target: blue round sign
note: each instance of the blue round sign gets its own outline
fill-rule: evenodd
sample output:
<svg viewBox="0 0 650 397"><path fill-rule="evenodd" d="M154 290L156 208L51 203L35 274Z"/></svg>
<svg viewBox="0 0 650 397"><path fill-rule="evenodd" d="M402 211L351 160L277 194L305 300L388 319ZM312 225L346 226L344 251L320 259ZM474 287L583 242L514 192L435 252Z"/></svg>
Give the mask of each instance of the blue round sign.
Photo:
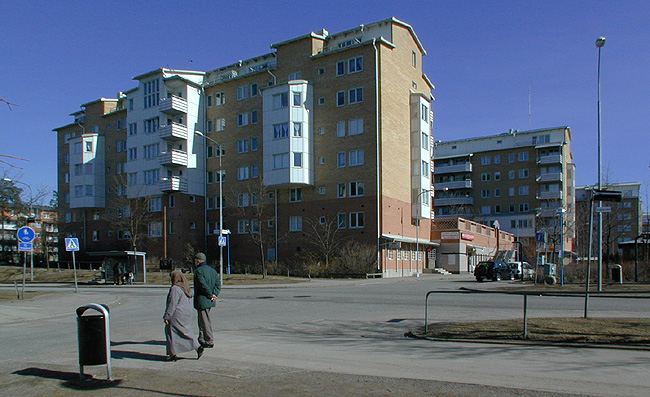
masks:
<svg viewBox="0 0 650 397"><path fill-rule="evenodd" d="M30 227L25 226L20 228L17 233L17 237L19 241L26 243L28 243L32 242L35 238L35 231Z"/></svg>

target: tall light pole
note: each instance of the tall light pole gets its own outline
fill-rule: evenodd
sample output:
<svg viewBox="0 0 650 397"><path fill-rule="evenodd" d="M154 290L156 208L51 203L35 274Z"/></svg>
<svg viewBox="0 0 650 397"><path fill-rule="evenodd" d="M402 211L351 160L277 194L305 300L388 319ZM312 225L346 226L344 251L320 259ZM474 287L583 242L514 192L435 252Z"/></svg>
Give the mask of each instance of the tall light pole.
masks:
<svg viewBox="0 0 650 397"><path fill-rule="evenodd" d="M416 214L416 259L419 264L419 252L420 254L419 247L419 233L420 225L421 211L421 207L420 200L422 195L426 193L430 193L433 189L426 189L428 190L423 190L417 195L416 200L417 209Z"/></svg>
<svg viewBox="0 0 650 397"><path fill-rule="evenodd" d="M218 142L204 134L200 131L195 131L195 134L204 137L207 143L208 140L216 144L219 151L219 234L218 241L223 235L223 179L222 158L224 153L223 148L223 144ZM220 256L219 265L220 263L220 271L219 269L220 280L222 284L224 283L223 276L223 245L219 244ZM205 199L207 200L207 196Z"/></svg>
<svg viewBox="0 0 650 397"><path fill-rule="evenodd" d="M29 213L27 219L27 223L29 223L29 220L32 215L33 209L33 197L32 190L30 185L21 181L9 179L11 178L2 178L3 181L17 183L22 184L28 187L30 194L29 209ZM30 265L31 281L34 281L33 262L33 246L30 252Z"/></svg>
<svg viewBox="0 0 650 397"><path fill-rule="evenodd" d="M605 45L606 37L598 37L595 44L598 49L597 70L597 132L598 148L597 152L598 158L598 190L602 190L602 173L601 169L602 163L601 138L601 48ZM603 227L602 218L602 212L598 211L598 291L602 291L602 268L603 262L602 257L603 253L602 240ZM602 201L599 201L598 207L602 207Z"/></svg>

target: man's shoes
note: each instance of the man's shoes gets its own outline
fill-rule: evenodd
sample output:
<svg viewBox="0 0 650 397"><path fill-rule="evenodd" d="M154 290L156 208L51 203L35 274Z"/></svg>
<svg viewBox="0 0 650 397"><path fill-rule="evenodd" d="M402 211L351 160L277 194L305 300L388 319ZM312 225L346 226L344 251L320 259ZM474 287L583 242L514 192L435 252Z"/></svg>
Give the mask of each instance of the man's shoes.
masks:
<svg viewBox="0 0 650 397"><path fill-rule="evenodd" d="M204 348L205 347L201 346L197 349L197 360L200 359L204 352Z"/></svg>
<svg viewBox="0 0 650 397"><path fill-rule="evenodd" d="M175 355L170 355L165 358L165 361L171 362L172 361L177 361L178 359L179 358Z"/></svg>

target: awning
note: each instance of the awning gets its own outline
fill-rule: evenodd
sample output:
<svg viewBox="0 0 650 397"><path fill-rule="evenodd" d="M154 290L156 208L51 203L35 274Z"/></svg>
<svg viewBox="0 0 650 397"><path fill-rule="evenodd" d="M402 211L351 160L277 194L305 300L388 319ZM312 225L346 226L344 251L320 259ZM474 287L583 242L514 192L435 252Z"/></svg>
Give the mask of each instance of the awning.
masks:
<svg viewBox="0 0 650 397"><path fill-rule="evenodd" d="M410 237L396 235L388 234L382 234L381 238L390 242L400 242L416 244L432 246L439 247L441 243L437 242L429 241L428 239L422 238L418 239Z"/></svg>

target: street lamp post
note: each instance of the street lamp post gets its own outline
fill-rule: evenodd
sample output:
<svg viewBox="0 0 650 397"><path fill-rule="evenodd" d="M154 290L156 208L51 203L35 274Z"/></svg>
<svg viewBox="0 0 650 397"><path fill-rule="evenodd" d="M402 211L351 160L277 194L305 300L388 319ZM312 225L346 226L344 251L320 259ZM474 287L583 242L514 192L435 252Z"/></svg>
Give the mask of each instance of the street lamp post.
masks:
<svg viewBox="0 0 650 397"><path fill-rule="evenodd" d="M426 193L429 193L433 190L429 189L427 190L423 190L417 195L416 200L417 209L416 214L416 259L419 264L419 255L420 251L419 250L419 233L420 225L421 211L421 207L420 200L422 195Z"/></svg>
<svg viewBox="0 0 650 397"><path fill-rule="evenodd" d="M601 48L605 45L606 37L598 37L595 44L598 49L597 70L597 134L598 148L597 152L598 158L598 190L602 190L602 175L601 168L602 162L601 139ZM603 225L602 212L598 211L598 216L598 291L602 291L602 268L603 262L602 258L603 252L603 243L602 239L603 229ZM599 201L598 207L602 207L602 201Z"/></svg>
<svg viewBox="0 0 650 397"><path fill-rule="evenodd" d="M29 219L32 217L33 207L33 198L32 189L30 185L24 182L10 179L5 177L6 178L2 178L3 181L23 184L28 187L30 194L29 209L29 213L27 219L27 223L29 223ZM34 281L34 277L33 266L34 265L33 258L33 246L30 252L30 275L31 281Z"/></svg>
<svg viewBox="0 0 650 397"><path fill-rule="evenodd" d="M560 218L560 248L558 254L558 258L560 262L561 270L561 286L564 286L564 252L565 248L564 225L564 216L567 212L565 208L558 208L556 212Z"/></svg>
<svg viewBox="0 0 650 397"><path fill-rule="evenodd" d="M223 148L223 144L218 142L204 134L200 131L195 131L195 134L199 135L212 142L217 145L219 152L219 234L218 241L223 235L223 177L222 158L224 153ZM219 264L220 268L219 272L220 278L222 284L224 283L223 276L223 245L219 244L220 256Z"/></svg>

